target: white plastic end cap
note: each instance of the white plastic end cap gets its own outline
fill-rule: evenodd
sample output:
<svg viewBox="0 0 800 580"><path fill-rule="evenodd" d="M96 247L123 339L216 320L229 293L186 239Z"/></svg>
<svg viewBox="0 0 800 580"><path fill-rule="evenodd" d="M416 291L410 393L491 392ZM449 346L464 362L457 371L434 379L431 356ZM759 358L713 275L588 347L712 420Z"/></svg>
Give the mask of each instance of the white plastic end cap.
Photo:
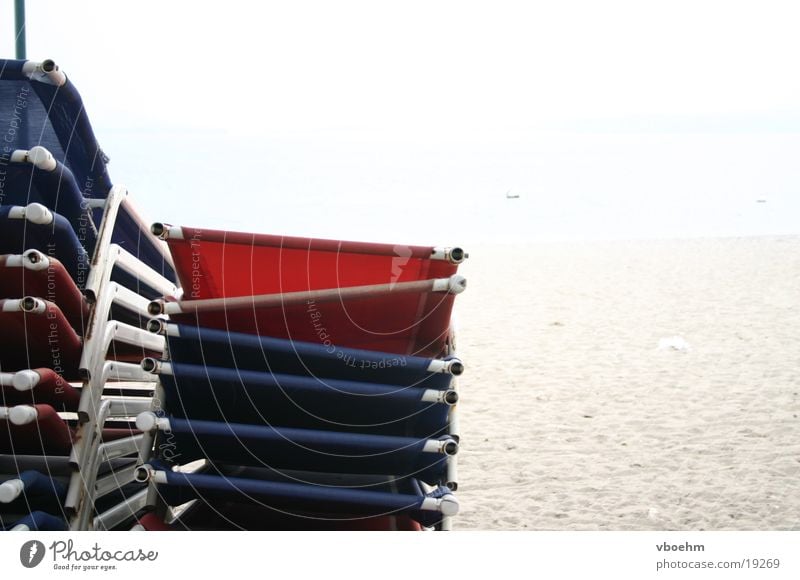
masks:
<svg viewBox="0 0 800 580"><path fill-rule="evenodd" d="M460 275L452 275L449 280L449 285L448 289L450 293L454 294L458 294L462 292L466 289L467 282L466 278Z"/></svg>
<svg viewBox="0 0 800 580"><path fill-rule="evenodd" d="M15 425L20 426L29 424L35 422L38 416L36 408L29 405L19 405L9 409L8 416L10 422Z"/></svg>
<svg viewBox="0 0 800 580"><path fill-rule="evenodd" d="M441 498L440 509L441 513L445 516L454 516L458 514L459 510L459 504L457 500L454 495L448 494Z"/></svg>
<svg viewBox="0 0 800 580"><path fill-rule="evenodd" d="M18 391L30 391L38 384L41 379L40 375L34 371L29 369L16 372L13 377L12 382L13 387Z"/></svg>
<svg viewBox="0 0 800 580"><path fill-rule="evenodd" d="M20 496L24 489L24 485L22 481L18 479L12 479L0 484L0 503L5 504L12 502Z"/></svg>
<svg viewBox="0 0 800 580"><path fill-rule="evenodd" d="M22 266L33 271L38 271L47 269L50 265L50 258L38 250L30 249L23 252L22 256L24 259L22 262Z"/></svg>
<svg viewBox="0 0 800 580"><path fill-rule="evenodd" d="M29 150L27 156L29 162L39 169L47 171L54 171L57 166L57 162L51 153L45 148L41 146L35 146Z"/></svg>
<svg viewBox="0 0 800 580"><path fill-rule="evenodd" d="M139 414L136 419L136 428L144 432L150 432L156 429L158 424L158 419L154 412L146 411Z"/></svg>
<svg viewBox="0 0 800 580"><path fill-rule="evenodd" d="M25 210L25 218L32 223L43 225L51 224L55 218L52 213L48 208L41 204L37 203L32 203L27 206Z"/></svg>

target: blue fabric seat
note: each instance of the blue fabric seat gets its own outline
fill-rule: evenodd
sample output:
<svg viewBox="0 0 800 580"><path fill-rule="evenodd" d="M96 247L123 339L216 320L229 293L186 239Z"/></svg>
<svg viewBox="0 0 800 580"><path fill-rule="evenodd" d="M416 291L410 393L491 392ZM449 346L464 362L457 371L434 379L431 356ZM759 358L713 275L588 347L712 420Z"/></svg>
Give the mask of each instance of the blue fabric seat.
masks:
<svg viewBox="0 0 800 580"><path fill-rule="evenodd" d="M55 212L52 224L35 224L25 219L10 218L9 214L15 206L0 206L0 254L20 254L29 249L36 249L49 256L57 258L64 266L79 288L84 288L88 273L90 257L68 220Z"/></svg>
<svg viewBox="0 0 800 580"><path fill-rule="evenodd" d="M170 373L161 372L160 379L165 391L165 408L176 417L217 421L278 425L288 427L415 437L435 437L446 432L450 406L444 402L429 402L423 399L431 393L424 389L348 381L333 380L196 365L172 363Z"/></svg>
<svg viewBox="0 0 800 580"><path fill-rule="evenodd" d="M418 388L447 389L451 384L453 375L449 372L433 372L429 371L433 359L373 351L337 347L332 349L319 344L206 328L183 324L169 324L165 331L169 347L170 361L186 364L193 364L270 373L287 374L361 382L367 382ZM460 373L460 368L454 364L455 374Z"/></svg>
<svg viewBox="0 0 800 580"><path fill-rule="evenodd" d="M456 452L457 444L446 435L437 440L274 427L267 425L253 425L180 419L171 416L168 438L174 456L184 463L204 458L224 464L266 466L274 469L311 470L322 472L373 474L391 474L398 477L411 476L431 484L442 482L446 474L447 458Z"/></svg>
<svg viewBox="0 0 800 580"><path fill-rule="evenodd" d="M187 473L173 472L157 462L151 465L161 473L162 482L156 486L159 494L168 505L180 505L196 498L213 505L223 500L251 504L255 508L264 507L293 513L304 512L317 514L371 517L398 514L409 514L425 525L433 525L441 519L445 510L451 516L457 509L457 503L450 490L442 486L425 493L415 479L411 478L401 481L387 481L369 486L350 487L304 482L298 477L288 481L283 478L254 477L251 472L247 478L221 474Z"/></svg>
<svg viewBox="0 0 800 580"><path fill-rule="evenodd" d="M62 163L71 170L83 195L92 198L105 198L112 186L106 166L108 159L99 146L80 95L76 88L67 77L61 85L52 84L41 71L32 73L26 61L1 59L0 64L0 125L11 128L6 143L11 150L20 149L28 150L37 145L45 147ZM41 63L48 67L56 65L50 63Z"/></svg>

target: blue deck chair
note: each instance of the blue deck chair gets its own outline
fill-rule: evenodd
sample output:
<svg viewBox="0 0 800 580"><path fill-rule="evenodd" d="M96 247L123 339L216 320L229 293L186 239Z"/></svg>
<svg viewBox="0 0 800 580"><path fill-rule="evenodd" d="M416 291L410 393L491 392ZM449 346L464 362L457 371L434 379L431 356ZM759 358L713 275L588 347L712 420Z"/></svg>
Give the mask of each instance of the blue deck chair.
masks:
<svg viewBox="0 0 800 580"><path fill-rule="evenodd" d="M28 470L21 472L18 476L6 479L0 476L0 513L26 513L32 510L38 510L50 513L61 513L67 489L66 482L39 471Z"/></svg>
<svg viewBox="0 0 800 580"><path fill-rule="evenodd" d="M175 284L177 278L174 268L167 262L165 250L159 249L160 240L151 235L148 227L129 203L123 203L120 207L114 226L111 242L118 245L139 259L142 263L169 280Z"/></svg>
<svg viewBox="0 0 800 580"><path fill-rule="evenodd" d="M52 211L64 216L70 223L79 238L87 241L86 245L89 252L93 251L97 230L92 212L71 171L61 163L56 161L48 151L41 147L36 147L30 151L16 151L12 154L11 161L3 168L5 180L0 195L0 202L4 205L27 205L31 203L40 203Z"/></svg>
<svg viewBox="0 0 800 580"><path fill-rule="evenodd" d="M55 516L42 511L34 511L18 520L6 526L6 530L13 531L66 531L68 527L65 517Z"/></svg>
<svg viewBox="0 0 800 580"><path fill-rule="evenodd" d="M166 335L170 360L174 362L270 373L289 374L322 378L444 390L450 388L453 376L461 375L464 368L460 360L454 357L434 359L338 347L327 347L322 344L296 341L166 322L154 319L149 326L150 330Z"/></svg>
<svg viewBox="0 0 800 580"><path fill-rule="evenodd" d="M138 416L137 426L145 432L157 427L166 433L172 451L171 456L179 456L182 464L204 458L224 464L266 466L274 469L311 470L322 472L376 474L390 474L400 477L412 476L431 484L444 482L448 457L455 454L458 448L456 441L446 435L436 439L424 439L287 428L181 419L175 417L159 418L150 412Z"/></svg>
<svg viewBox="0 0 800 580"><path fill-rule="evenodd" d="M7 145L12 149L28 150L36 146L43 146L72 171L84 195L93 198L105 198L112 186L106 167L108 159L99 147L80 96L76 88L61 70L50 59L41 63L19 60L0 60L0 125L9 128Z"/></svg>
<svg viewBox="0 0 800 580"><path fill-rule="evenodd" d="M366 487L344 487L314 483L301 483L263 477L264 469L259 473L260 477L241 477L222 474L190 473L174 472L158 461L140 468L138 476L140 481L152 479L162 500L169 505L180 505L197 498L211 504L221 501L231 501L296 513L323 514L326 518L334 515L369 517L397 514L413 514L416 519L425 525L433 525L446 516L455 515L458 511L458 503L451 491L443 485L425 493L417 481L411 477L399 482L392 480L383 484Z"/></svg>
<svg viewBox="0 0 800 580"><path fill-rule="evenodd" d="M447 432L449 408L457 402L457 393L451 390L417 389L378 384L313 378L174 363L160 363L152 359L145 359L143 366L152 372L157 372L165 392L165 407L176 417L216 421L277 425L287 427L414 437L436 437Z"/></svg>

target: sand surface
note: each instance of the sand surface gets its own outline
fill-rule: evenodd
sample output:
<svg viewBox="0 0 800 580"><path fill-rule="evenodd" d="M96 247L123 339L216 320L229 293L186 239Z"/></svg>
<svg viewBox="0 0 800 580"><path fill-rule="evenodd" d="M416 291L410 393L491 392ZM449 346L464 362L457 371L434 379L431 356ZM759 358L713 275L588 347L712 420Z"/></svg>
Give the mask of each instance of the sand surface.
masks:
<svg viewBox="0 0 800 580"><path fill-rule="evenodd" d="M468 367L459 387L461 391L460 513L455 522L456 529L601 530L800 530L800 237L660 241L558 243L521 246L470 247L471 259L461 268L470 285L457 302L460 353ZM661 339L680 336L690 349L658 348Z"/></svg>

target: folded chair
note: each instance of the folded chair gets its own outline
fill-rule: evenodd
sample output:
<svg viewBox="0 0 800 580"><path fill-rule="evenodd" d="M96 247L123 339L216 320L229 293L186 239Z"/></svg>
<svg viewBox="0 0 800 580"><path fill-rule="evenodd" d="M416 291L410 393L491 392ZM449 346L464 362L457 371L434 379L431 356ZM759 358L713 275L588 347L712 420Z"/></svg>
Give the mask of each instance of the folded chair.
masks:
<svg viewBox="0 0 800 580"><path fill-rule="evenodd" d="M168 314L171 320L181 323L320 344L331 348L342 347L381 351L414 356L437 357L443 353L449 334L451 312L455 296L466 288L466 280L458 274L449 278L279 294L175 301L154 301L149 308L152 315Z"/></svg>
<svg viewBox="0 0 800 580"><path fill-rule="evenodd" d="M449 407L458 401L456 391L419 388L405 388L389 385L266 373L225 368L162 362L147 358L143 363L146 370L157 372L164 391L165 408L176 416L204 420L262 424L266 421L273 425L311 429L417 437L434 437L447 432Z"/></svg>
<svg viewBox="0 0 800 580"><path fill-rule="evenodd" d="M244 370L332 379L441 390L450 388L453 377L463 373L464 365L456 356L443 359L416 357L376 351L327 346L322 344L214 329L153 319L149 325L150 330L166 336L170 362Z"/></svg>
<svg viewBox="0 0 800 580"><path fill-rule="evenodd" d="M27 250L34 249L59 260L64 266L79 288L84 288L87 278L90 256L68 220L59 214L54 213L41 204L33 203L26 206L0 206L0 254L21 254Z"/></svg>
<svg viewBox="0 0 800 580"><path fill-rule="evenodd" d="M317 481L310 481L312 474L281 473L267 470L235 471L233 475L222 472L206 473L183 473L158 462L142 465L137 475L140 481L148 481L153 485L160 500L168 505L176 506L192 501L198 501L215 511L218 516L227 519L226 514L219 509L224 505L246 504L250 512L304 517L306 521L305 529L316 529L318 520L325 523L384 517L388 515L409 515L422 524L430 526L458 512L458 502L450 490L442 485L427 491L412 478L402 480L371 478L344 476L326 478L317 474ZM269 521L269 516L248 522L248 529L263 529Z"/></svg>
<svg viewBox="0 0 800 580"><path fill-rule="evenodd" d="M186 300L298 292L315 290L407 282L438 278L449 278L455 274L458 266L468 255L460 248L443 248L355 242L234 232L174 226L157 223L151 227L154 234L167 241Z"/></svg>
<svg viewBox="0 0 800 580"><path fill-rule="evenodd" d="M26 369L11 373L0 372L0 403L6 406L11 406L27 404L47 404L61 412L74 412L78 409L80 398L80 390L74 387L51 368L39 368L35 369Z"/></svg>
<svg viewBox="0 0 800 580"><path fill-rule="evenodd" d="M89 252L93 251L97 233L89 198L85 198L72 172L64 165L55 159L48 150L40 146L35 146L28 150L16 150L11 153L10 160L4 167L4 181L0 201L4 205L14 205L25 206L35 202L43 205L52 211L65 217L72 226L79 238L89 242Z"/></svg>
<svg viewBox="0 0 800 580"><path fill-rule="evenodd" d="M12 149L29 150L36 146L42 146L48 149L56 159L71 170L84 195L93 198L105 198L112 186L106 167L108 159L99 147L80 96L73 84L52 60L46 60L41 63L21 60L0 60L0 123L5 127L9 127L6 144Z"/></svg>
<svg viewBox="0 0 800 580"><path fill-rule="evenodd" d="M31 249L20 255L0 255L0 298L11 298L23 296L35 296L45 298L51 302L57 304L74 329L82 334L89 317L89 304L61 262L55 258L48 257L40 251Z"/></svg>
<svg viewBox="0 0 800 580"><path fill-rule="evenodd" d="M165 340L144 330L148 301L175 292L175 277L165 243L153 237L131 203L124 188L112 186L105 166L107 161L97 144L76 90L52 62L0 61L0 119L10 130L0 161L4 171L0 191L0 263L0 323L5 331L0 356L0 385L3 394L0 464L4 453L40 455L41 463L32 462L39 473L49 473L52 464L67 465L65 494L59 496L60 513L29 513L17 527L44 530L50 515L60 522L51 529L61 529L67 521L72 529L86 529L97 523L102 530L133 518L144 498L142 485L132 481L144 435L135 430L134 417L153 407L153 375L144 372L138 363L144 356L161 356ZM7 511L0 506L3 527L8 527ZM10 476L21 479L20 467Z"/></svg>
<svg viewBox="0 0 800 580"><path fill-rule="evenodd" d="M175 456L180 456L182 464L204 458L215 463L262 466L284 470L310 470L339 473L390 474L400 477L413 476L432 485L446 477L447 457L456 454L458 447L457 442L448 436L431 439L345 433L330 431L284 428L267 425L254 425L160 417L151 412L145 412L138 417L137 426L145 432L156 428L169 434Z"/></svg>

